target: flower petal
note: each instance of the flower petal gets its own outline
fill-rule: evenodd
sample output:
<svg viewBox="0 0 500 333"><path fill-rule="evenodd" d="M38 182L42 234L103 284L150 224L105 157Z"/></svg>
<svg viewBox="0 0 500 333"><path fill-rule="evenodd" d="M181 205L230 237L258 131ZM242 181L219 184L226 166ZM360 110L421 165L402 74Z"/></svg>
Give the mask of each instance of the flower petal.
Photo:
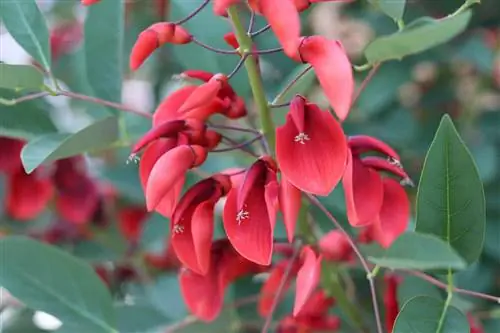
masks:
<svg viewBox="0 0 500 333"><path fill-rule="evenodd" d="M329 40L322 36L313 36L309 37L305 37L302 42L299 49L302 60L312 65L318 78L318 80L330 104L341 121L345 120L349 113L353 99L354 87L354 81L351 63L341 43L335 40Z"/></svg>
<svg viewBox="0 0 500 333"><path fill-rule="evenodd" d="M192 110L203 106L211 102L215 98L222 87L223 83L228 79L222 74L216 74L207 82L197 87L197 88L186 100L179 109L179 113L185 113Z"/></svg>
<svg viewBox="0 0 500 333"><path fill-rule="evenodd" d="M337 261L348 261L353 253L353 250L348 240L348 236L343 232L339 230L332 230L326 234L320 239L319 246L321 253L326 260Z"/></svg>
<svg viewBox="0 0 500 333"><path fill-rule="evenodd" d="M286 178L287 177L283 175L281 179L280 194L279 199L281 212L282 212L284 224L285 224L288 240L291 244L294 238L295 228L301 206L301 194L300 190L291 184Z"/></svg>
<svg viewBox="0 0 500 333"><path fill-rule="evenodd" d="M20 155L22 149L24 145L23 141L6 137L0 137L0 172L14 172L22 167Z"/></svg>
<svg viewBox="0 0 500 333"><path fill-rule="evenodd" d="M258 304L258 312L262 317L266 317L270 312L277 296L277 290L282 282L282 281L285 276L286 271L290 263L288 260L280 262L272 268L268 277L262 286L260 292L260 296ZM288 276L284 286L281 292L280 298L283 298L290 285L293 275L294 274L288 274Z"/></svg>
<svg viewBox="0 0 500 333"><path fill-rule="evenodd" d="M173 92L164 99L157 108L153 116L153 128L164 122L177 119L181 119L180 114L178 111L182 105L187 99L198 87L193 85L189 85L181 88Z"/></svg>
<svg viewBox="0 0 500 333"><path fill-rule="evenodd" d="M240 2L240 0L214 0L213 9L214 13L219 16L227 16L227 11L229 7Z"/></svg>
<svg viewBox="0 0 500 333"><path fill-rule="evenodd" d="M309 246L305 246L302 250L301 256L302 264L297 274L296 285L296 292L294 304L293 315L297 316L309 298L316 288L320 280L321 266L321 256L317 257L313 250Z"/></svg>
<svg viewBox="0 0 500 333"><path fill-rule="evenodd" d="M345 170L347 159L347 145L343 130L339 124L331 114L323 111L313 104L308 104L305 109L304 132L299 132L290 113L287 116L286 124L276 129L276 144L277 158L283 175L285 175L289 182L302 191L325 196L333 190L340 180Z"/></svg>
<svg viewBox="0 0 500 333"><path fill-rule="evenodd" d="M269 265L271 261L272 250L273 246L273 230L267 209L264 186L262 186L252 189L245 204L241 210L237 209L238 189L233 188L229 193L224 207L223 218L224 227L231 243L237 252L246 259L261 265Z"/></svg>
<svg viewBox="0 0 500 333"><path fill-rule="evenodd" d="M160 138L173 137L177 137L177 134L184 129L185 129L186 123L184 120L173 120L164 122L153 127L144 135L143 135L133 147L131 151L132 154L136 154L142 149L150 143Z"/></svg>
<svg viewBox="0 0 500 333"><path fill-rule="evenodd" d="M383 183L384 188L383 197L383 204L377 219L376 220L374 226L374 236L376 241L384 248L388 248L397 237L406 231L410 218L410 204L406 193L404 189L396 180L389 178L384 178Z"/></svg>
<svg viewBox="0 0 500 333"><path fill-rule="evenodd" d="M348 220L352 226L357 227L369 224L374 222L382 206L383 198L383 187L382 178L375 170L365 167L358 157L348 154L348 164L342 182L344 190Z"/></svg>
<svg viewBox="0 0 500 333"><path fill-rule="evenodd" d="M357 135L355 136L350 136L348 139L348 144L352 151L354 155L357 155L372 151L378 152L386 155L393 158L395 160L400 161L400 156L394 149L384 142L376 138L370 136L364 135Z"/></svg>

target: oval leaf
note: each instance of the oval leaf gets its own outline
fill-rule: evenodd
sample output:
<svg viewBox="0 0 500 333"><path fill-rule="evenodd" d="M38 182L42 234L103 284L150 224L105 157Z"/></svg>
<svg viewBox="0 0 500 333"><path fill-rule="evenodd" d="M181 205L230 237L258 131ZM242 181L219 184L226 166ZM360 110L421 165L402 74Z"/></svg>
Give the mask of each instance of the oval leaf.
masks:
<svg viewBox="0 0 500 333"><path fill-rule="evenodd" d="M445 242L434 236L416 233L412 232L408 232L397 238L391 246L378 257L369 255L368 259L372 262L380 266L395 269L410 269L417 270L440 269L444 268L461 269L465 268L466 264L462 258Z"/></svg>
<svg viewBox="0 0 500 333"><path fill-rule="evenodd" d="M2 1L0 13L0 17L8 31L21 47L43 66L46 70L50 70L51 59L49 43L49 32L44 18L37 5L35 0L24 0L22 1Z"/></svg>
<svg viewBox="0 0 500 333"><path fill-rule="evenodd" d="M378 38L368 45L364 52L369 63L373 64L389 60L399 60L406 56L422 52L450 40L465 30L472 15L470 11L466 11L458 15L451 17L437 20L429 18L421 18L413 22L403 30L394 34Z"/></svg>
<svg viewBox="0 0 500 333"><path fill-rule="evenodd" d="M368 1L387 15L392 18L396 21L401 20L403 17L406 4L406 0L370 0Z"/></svg>
<svg viewBox="0 0 500 333"><path fill-rule="evenodd" d="M114 316L111 295L92 268L63 251L24 237L6 237L0 241L0 256L2 260L2 274L0 274L0 284L29 307L49 313L55 316L63 322L63 330L75 332L112 333L118 332L114 327Z"/></svg>
<svg viewBox="0 0 500 333"><path fill-rule="evenodd" d="M423 168L417 195L416 212L416 231L437 236L449 244L469 264L477 260L482 251L486 224L484 191L477 168L469 151L460 137L449 116L445 115L442 119L433 141L427 153Z"/></svg>
<svg viewBox="0 0 500 333"><path fill-rule="evenodd" d="M62 133L49 134L37 138L29 142L22 150L21 155L22 162L27 173L31 173L34 169L43 163L60 159L80 154L88 151L107 148L118 139L119 129L117 117L110 117L94 123L74 134Z"/></svg>
<svg viewBox="0 0 500 333"><path fill-rule="evenodd" d="M40 90L44 87L43 80L43 74L33 66L21 65L13 65L1 63L0 66L0 88L4 88L14 90L30 89L33 90Z"/></svg>
<svg viewBox="0 0 500 333"><path fill-rule="evenodd" d="M86 62L87 79L96 97L106 100L116 102L121 102L123 54L124 24L124 2L120 1L102 1L89 7L84 28L85 33L84 38L84 46Z"/></svg>
<svg viewBox="0 0 500 333"><path fill-rule="evenodd" d="M445 302L441 300L426 296L418 296L411 299L403 305L402 309L398 315L394 326L393 333L406 333L410 332L433 333L469 333L469 325L466 316L453 306L446 306Z"/></svg>

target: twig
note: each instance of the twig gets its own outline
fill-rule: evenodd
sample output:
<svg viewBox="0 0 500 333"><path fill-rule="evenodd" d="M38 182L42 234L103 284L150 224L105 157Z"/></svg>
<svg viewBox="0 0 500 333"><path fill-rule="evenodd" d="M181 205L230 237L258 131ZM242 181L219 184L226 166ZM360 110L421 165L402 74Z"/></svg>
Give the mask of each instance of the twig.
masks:
<svg viewBox="0 0 500 333"><path fill-rule="evenodd" d="M169 326L166 330L165 333L172 333L178 330L186 327L198 321L198 319L194 316L191 315L186 317L181 321Z"/></svg>
<svg viewBox="0 0 500 333"><path fill-rule="evenodd" d="M237 64L230 74L227 75L228 80L229 79L231 78L237 73L244 63L244 62L249 55L250 54L244 54L238 62Z"/></svg>
<svg viewBox="0 0 500 333"><path fill-rule="evenodd" d="M287 84L287 85L274 99L272 103L273 105L280 102L283 97L307 72L312 69L312 66L308 66L301 72L291 81Z"/></svg>
<svg viewBox="0 0 500 333"><path fill-rule="evenodd" d="M265 32L270 29L270 25L267 25L262 28L250 34L251 37L254 37L260 34Z"/></svg>
<svg viewBox="0 0 500 333"><path fill-rule="evenodd" d="M447 284L442 282L435 278L422 272L409 270L400 270L406 273L422 279L440 288L445 290L448 288ZM478 292L463 289L459 288L453 287L453 291L459 294L468 295L472 297L479 298L495 302L500 304L500 297L498 297Z"/></svg>
<svg viewBox="0 0 500 333"><path fill-rule="evenodd" d="M253 28L254 28L256 15L254 11L252 9L251 14L249 24L247 31L247 34L250 35L251 35Z"/></svg>
<svg viewBox="0 0 500 333"><path fill-rule="evenodd" d="M11 106L24 102L44 97L45 97L51 94L48 92L39 92L27 95L14 99L8 99L0 98L0 104Z"/></svg>
<svg viewBox="0 0 500 333"><path fill-rule="evenodd" d="M182 19L178 20L173 24L180 25L186 22L192 18L200 12L210 1L211 0L205 0L199 7L192 11L192 12Z"/></svg>
<svg viewBox="0 0 500 333"><path fill-rule="evenodd" d="M270 54L279 52L283 51L283 49L282 47L278 47L278 48L267 49L263 50L259 50L254 53L256 53L260 55L266 54Z"/></svg>
<svg viewBox="0 0 500 333"><path fill-rule="evenodd" d="M234 145L228 148L215 149L215 150L210 151L210 153L216 153L227 152L237 150L239 150L250 145L256 141L260 140L262 137L262 135L259 135L251 139L245 141L236 145Z"/></svg>
<svg viewBox="0 0 500 333"><path fill-rule="evenodd" d="M236 50L228 50L220 49L216 48L204 43L197 39L193 37L192 40L192 42L206 49L216 53L223 54L238 54L238 51Z"/></svg>
<svg viewBox="0 0 500 333"><path fill-rule="evenodd" d="M238 131L242 132L251 133L258 135L262 134L261 133L260 131L254 129L244 128L236 126L222 125L209 124L209 128L219 129L228 130Z"/></svg>
<svg viewBox="0 0 500 333"><path fill-rule="evenodd" d="M252 150L245 146L241 147L238 148L238 149L251 155L254 157L258 157L260 156L252 151ZM234 145L236 146L240 143L226 136L222 135L222 138Z"/></svg>
<svg viewBox="0 0 500 333"><path fill-rule="evenodd" d="M383 333L381 321L380 317L380 313L377 299L376 288L374 282L374 278L371 274L370 269L366 260L363 256L360 250L356 244L351 237L341 225L316 197L310 194L306 195L310 202L318 207L332 222L336 227L338 229L345 234L350 245L354 252L358 258L362 266L366 273L369 282L375 319L378 333Z"/></svg>
<svg viewBox="0 0 500 333"><path fill-rule="evenodd" d="M378 70L381 64L377 64L375 65L374 65L361 84L357 92L356 93L352 103L354 105L359 98L361 94Z"/></svg>

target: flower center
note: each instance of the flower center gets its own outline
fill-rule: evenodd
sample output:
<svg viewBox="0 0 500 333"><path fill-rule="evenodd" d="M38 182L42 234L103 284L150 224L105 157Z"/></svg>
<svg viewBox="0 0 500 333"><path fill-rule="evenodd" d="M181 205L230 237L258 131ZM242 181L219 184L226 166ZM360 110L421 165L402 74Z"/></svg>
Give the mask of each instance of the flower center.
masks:
<svg viewBox="0 0 500 333"><path fill-rule="evenodd" d="M305 144L305 141L309 141L310 140L309 136L305 133L304 132L300 132L297 136L295 136L294 140L295 142L299 142L301 144Z"/></svg>
<svg viewBox="0 0 500 333"><path fill-rule="evenodd" d="M241 225L241 222L244 220L249 219L250 216L248 211L242 209L237 213L236 220L238 223L238 225Z"/></svg>
<svg viewBox="0 0 500 333"><path fill-rule="evenodd" d="M181 234L183 233L185 228L183 228L185 227L179 224L175 224L173 228L174 235L175 234Z"/></svg>

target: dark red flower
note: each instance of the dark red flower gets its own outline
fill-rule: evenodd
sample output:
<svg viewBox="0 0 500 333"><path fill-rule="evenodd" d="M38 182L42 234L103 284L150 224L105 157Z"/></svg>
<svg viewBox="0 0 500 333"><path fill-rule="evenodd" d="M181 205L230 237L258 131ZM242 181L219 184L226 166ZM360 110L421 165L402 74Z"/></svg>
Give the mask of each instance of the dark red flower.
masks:
<svg viewBox="0 0 500 333"><path fill-rule="evenodd" d="M197 87L189 96L183 103L178 111L180 113L186 113L207 104L217 97L218 93L222 89L224 85L227 85L227 77L223 74L218 73L213 76L205 83Z"/></svg>
<svg viewBox="0 0 500 333"><path fill-rule="evenodd" d="M75 50L81 41L83 36L83 30L81 24L77 22L72 22L64 24L58 26L53 29L50 34L50 43L52 60L56 61L60 56L67 54Z"/></svg>
<svg viewBox="0 0 500 333"><path fill-rule="evenodd" d="M7 172L5 173L15 172L22 168L21 160L20 155L25 142L21 140L7 137L0 137L0 172Z"/></svg>
<svg viewBox="0 0 500 333"><path fill-rule="evenodd" d="M323 256L326 260L337 261L348 261L352 256L353 250L348 240L348 236L343 232L339 230L332 230L323 236L320 240L319 245L320 251Z"/></svg>
<svg viewBox="0 0 500 333"><path fill-rule="evenodd" d="M276 172L276 166L273 160L268 157L263 157L258 160L247 170L243 181L238 188L233 188L229 193L225 204L223 218L224 226L228 237L231 243L238 252L244 257L256 263L263 265L270 265L273 245L273 235L278 207L279 186L277 181Z"/></svg>
<svg viewBox="0 0 500 333"><path fill-rule="evenodd" d="M171 243L180 261L188 268L198 274L203 275L207 274L210 264L210 250L212 241L214 222L214 207L218 200L223 196L231 189L231 185L229 176L219 174L198 182L189 189L180 200L176 207L171 220L171 232L172 238Z"/></svg>
<svg viewBox="0 0 500 333"><path fill-rule="evenodd" d="M325 196L333 190L340 180L346 167L347 159L347 142L341 126L329 112L323 111L315 104L309 103L301 96L295 96L291 102L290 111L287 115L286 124L276 129L276 152L281 172L289 182L302 191Z"/></svg>
<svg viewBox="0 0 500 333"><path fill-rule="evenodd" d="M399 283L399 279L396 275L390 274L384 275L385 287L386 287L384 292L383 299L385 310L385 318L386 328L388 332L392 332L397 316L399 312L399 306L397 296L397 290Z"/></svg>
<svg viewBox="0 0 500 333"><path fill-rule="evenodd" d="M125 207L119 210L118 214L118 218L119 228L124 237L130 242L136 243L139 239L141 235L142 227L148 215L148 213L144 207L140 206Z"/></svg>

